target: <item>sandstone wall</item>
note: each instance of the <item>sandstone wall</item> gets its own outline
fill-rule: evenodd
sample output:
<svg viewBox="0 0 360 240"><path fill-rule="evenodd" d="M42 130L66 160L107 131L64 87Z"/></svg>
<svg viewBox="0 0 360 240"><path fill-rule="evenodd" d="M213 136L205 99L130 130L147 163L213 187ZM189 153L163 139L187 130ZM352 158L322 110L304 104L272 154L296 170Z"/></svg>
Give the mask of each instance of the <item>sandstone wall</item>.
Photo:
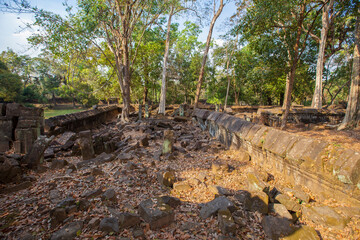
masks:
<svg viewBox="0 0 360 240"><path fill-rule="evenodd" d="M295 185L302 185L308 188L321 200L331 197L341 201L350 202L356 204L360 204L360 154L350 149L345 149L326 142L301 136L261 125L255 124L232 116L224 113L210 111L202 109L194 109L193 116L203 130L208 130L211 134L228 147L245 150L250 154L251 160L265 168L270 172L282 174L286 180Z"/></svg>
<svg viewBox="0 0 360 240"><path fill-rule="evenodd" d="M27 153L31 148L34 142L44 131L44 113L43 109L39 108L26 107L20 104L16 103L0 103L0 152L5 152L12 148L13 146L15 153Z"/></svg>
<svg viewBox="0 0 360 240"><path fill-rule="evenodd" d="M56 135L62 133L66 131L72 131L76 132L92 128L100 124L113 119L122 111L118 105L109 105L111 106L98 107L98 108L76 113L57 116L45 120L45 130L48 135Z"/></svg>

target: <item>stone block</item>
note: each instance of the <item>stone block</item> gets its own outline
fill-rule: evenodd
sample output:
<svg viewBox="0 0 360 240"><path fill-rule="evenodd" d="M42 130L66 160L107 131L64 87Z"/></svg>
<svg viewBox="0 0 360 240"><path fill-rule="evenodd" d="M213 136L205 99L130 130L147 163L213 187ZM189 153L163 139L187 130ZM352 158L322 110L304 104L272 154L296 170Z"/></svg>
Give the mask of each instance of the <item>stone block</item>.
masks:
<svg viewBox="0 0 360 240"><path fill-rule="evenodd" d="M31 120L25 119L24 120L20 119L19 120L16 127L19 128L38 128L40 127L40 123L39 122L35 120Z"/></svg>
<svg viewBox="0 0 360 240"><path fill-rule="evenodd" d="M297 212L301 210L301 205L294 200L289 197L289 196L282 194L278 194L275 198L275 200L279 202L285 206L289 211L292 211Z"/></svg>
<svg viewBox="0 0 360 240"><path fill-rule="evenodd" d="M266 216L262 219L261 224L266 235L268 239L279 239L282 237L288 236L292 234L295 230L290 221L286 219L282 218L278 218L273 216Z"/></svg>
<svg viewBox="0 0 360 240"><path fill-rule="evenodd" d="M7 152L9 149L9 141L0 141L0 152Z"/></svg>
<svg viewBox="0 0 360 240"><path fill-rule="evenodd" d="M298 141L301 137L287 132L281 131L275 129L271 129L266 134L263 147L267 150L278 155L282 157L285 157L287 152L290 151L295 142Z"/></svg>
<svg viewBox="0 0 360 240"><path fill-rule="evenodd" d="M13 144L14 148L14 152L17 154L21 154L22 153L21 146L21 141L14 141Z"/></svg>
<svg viewBox="0 0 360 240"><path fill-rule="evenodd" d="M332 227L338 229L344 229L347 224L349 220L341 215L331 208L327 206L319 206L311 207L303 206L302 208L302 212L304 216L312 221L317 224L320 224L326 227Z"/></svg>
<svg viewBox="0 0 360 240"><path fill-rule="evenodd" d="M337 156L334 164L333 165L333 174L342 182L348 184L357 184L360 180L360 153L356 152L353 150L349 149L345 149Z"/></svg>
<svg viewBox="0 0 360 240"><path fill-rule="evenodd" d="M245 208L250 211L255 212L266 214L268 213L268 206L269 200L268 195L264 192L260 191L256 191L258 192L251 192L250 195L251 198L248 199L245 204Z"/></svg>
<svg viewBox="0 0 360 240"><path fill-rule="evenodd" d="M222 233L225 234L235 234L236 230L236 225L232 216L231 212L227 209L220 209L218 212L218 221L219 227Z"/></svg>
<svg viewBox="0 0 360 240"><path fill-rule="evenodd" d="M301 165L305 168L310 169L314 169L314 167L320 168L321 165L322 167L322 161L321 157L326 151L326 149L329 144L326 142L308 138L302 138L297 141L287 154L287 158L292 162L298 164L296 165ZM320 170L322 169L317 169Z"/></svg>
<svg viewBox="0 0 360 240"><path fill-rule="evenodd" d="M289 219L287 220L292 220L292 216L289 211L288 211L284 205L277 203L273 203L269 204L269 212L271 212L277 214L279 217Z"/></svg>
<svg viewBox="0 0 360 240"><path fill-rule="evenodd" d="M30 166L28 167L34 168L38 166L41 162L43 160L43 156L46 149L48 147L50 143L53 139L53 138L54 137L48 138L45 136L40 136L34 143L32 148L31 149L27 154L25 157L25 163L26 163Z"/></svg>
<svg viewBox="0 0 360 240"><path fill-rule="evenodd" d="M84 160L88 160L94 158L95 155L93 145L91 131L89 130L85 131L83 131L79 133L80 137L80 146L83 159Z"/></svg>
<svg viewBox="0 0 360 240"><path fill-rule="evenodd" d="M149 223L151 229L156 229L160 228L165 227L171 224L174 220L175 215L174 212L170 206L162 202L160 198L151 198L141 202L138 207L140 216L148 223Z"/></svg>
<svg viewBox="0 0 360 240"><path fill-rule="evenodd" d="M6 117L0 117L0 141L11 141L12 139L12 135L13 125L11 119L10 119Z"/></svg>
<svg viewBox="0 0 360 240"><path fill-rule="evenodd" d="M301 239L314 240L320 240L320 238L317 233L315 229L311 227L304 225L302 225L294 230L294 232L288 236L283 237L282 240L297 240Z"/></svg>
<svg viewBox="0 0 360 240"><path fill-rule="evenodd" d="M220 196L209 202L203 205L200 211L200 217L203 219L205 219L211 216L213 216L217 214L220 209L224 209L228 208L232 213L235 209L235 205L227 198L223 196Z"/></svg>
<svg viewBox="0 0 360 240"><path fill-rule="evenodd" d="M263 126L261 126L260 129L258 129L251 140L250 140L252 144L258 147L262 147L264 143L265 139L265 137L270 128ZM249 131L250 134L250 132L253 128Z"/></svg>

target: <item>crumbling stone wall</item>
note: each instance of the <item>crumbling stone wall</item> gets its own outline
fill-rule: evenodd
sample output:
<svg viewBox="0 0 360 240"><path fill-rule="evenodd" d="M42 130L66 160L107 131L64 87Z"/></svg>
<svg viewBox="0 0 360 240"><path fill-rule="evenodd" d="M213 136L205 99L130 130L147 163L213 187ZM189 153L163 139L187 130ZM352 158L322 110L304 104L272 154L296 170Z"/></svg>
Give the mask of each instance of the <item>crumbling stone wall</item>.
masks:
<svg viewBox="0 0 360 240"><path fill-rule="evenodd" d="M308 188L321 199L331 198L356 204L360 204L360 153L354 151L350 149L345 149L320 140L305 137L249 122L227 114L200 109L195 109L193 113L194 119L200 124L201 128L209 131L211 135L215 137L229 148L240 149L247 151L251 155L251 160L256 164L266 168L271 172L276 172L282 174L286 180L295 185L302 185Z"/></svg>
<svg viewBox="0 0 360 240"><path fill-rule="evenodd" d="M5 152L11 149L13 146L15 153L19 153L24 154L29 152L34 142L44 131L44 111L40 108L26 107L20 104L16 103L0 103L0 152Z"/></svg>
<svg viewBox="0 0 360 240"><path fill-rule="evenodd" d="M121 108L117 105L109 105L111 106L96 107L98 108L71 114L62 115L50 118L45 120L45 130L47 133L47 135L57 135L66 131L78 132L83 130L90 129L100 124L113 119L117 117L117 115L121 112Z"/></svg>

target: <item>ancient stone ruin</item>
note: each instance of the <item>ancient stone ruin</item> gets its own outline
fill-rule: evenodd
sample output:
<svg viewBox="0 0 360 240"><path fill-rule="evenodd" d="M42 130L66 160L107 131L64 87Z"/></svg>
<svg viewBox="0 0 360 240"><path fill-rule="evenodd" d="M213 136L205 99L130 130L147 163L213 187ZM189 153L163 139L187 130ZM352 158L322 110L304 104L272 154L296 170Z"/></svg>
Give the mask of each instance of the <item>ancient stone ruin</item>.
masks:
<svg viewBox="0 0 360 240"><path fill-rule="evenodd" d="M44 113L43 109L39 108L25 107L23 105L16 103L0 103L0 148L0 152L5 152L13 148L15 153L21 154L25 154L29 152L33 144L38 137L42 134L44 134Z"/></svg>
<svg viewBox="0 0 360 240"><path fill-rule="evenodd" d="M11 239L83 239L95 237L103 239L112 237L126 239L329 239L335 236L347 239L360 237L360 212L359 175L360 154L353 150L335 146L327 142L287 132L252 122L236 115L236 107L231 114L204 109L192 109L186 105L184 111L178 105L168 108L165 116L156 116L156 108L146 107L152 113L138 113L144 108L135 106L131 114L129 123L122 123L116 116L121 110L117 105L90 110L82 114L60 116L47 121L48 136L39 136L27 154L3 154L3 166L15 166L12 171L21 173L16 181L1 185L0 196L2 203L0 210L0 222L4 227L0 234L0 238L5 236ZM259 110L248 108L249 112L255 113Z"/></svg>

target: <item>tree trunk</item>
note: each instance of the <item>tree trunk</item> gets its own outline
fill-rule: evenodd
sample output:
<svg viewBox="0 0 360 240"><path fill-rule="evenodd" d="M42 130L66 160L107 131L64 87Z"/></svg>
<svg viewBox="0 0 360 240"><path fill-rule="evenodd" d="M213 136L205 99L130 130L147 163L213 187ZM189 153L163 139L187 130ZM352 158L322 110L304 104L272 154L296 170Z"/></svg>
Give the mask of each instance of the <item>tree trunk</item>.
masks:
<svg viewBox="0 0 360 240"><path fill-rule="evenodd" d="M172 6L170 11L169 16L167 27L167 33L166 37L165 50L163 62L162 81L161 91L159 107L159 114L165 114L166 96L166 78L167 64L167 60L169 51L170 39L171 22L172 16L174 12L174 7Z"/></svg>
<svg viewBox="0 0 360 240"><path fill-rule="evenodd" d="M323 7L322 22L321 37L320 42L318 58L317 60L315 89L312 101L312 107L317 109L321 109L322 107L322 84L323 72L325 61L325 50L327 38L327 34L330 26L329 17L329 11L332 7L334 2L334 0L330 0L330 2Z"/></svg>
<svg viewBox="0 0 360 240"><path fill-rule="evenodd" d="M290 71L287 75L286 80L286 85L284 101L283 109L285 109L282 120L281 128L285 128L286 126L287 118L289 114L291 106L291 95L295 78L296 68L297 63L293 63Z"/></svg>
<svg viewBox="0 0 360 240"><path fill-rule="evenodd" d="M57 106L55 94L56 93L52 92L52 99L55 107L56 106Z"/></svg>
<svg viewBox="0 0 360 240"><path fill-rule="evenodd" d="M213 17L211 22L209 32L207 38L206 46L204 52L204 54L201 67L199 76L197 86L194 104L194 108L196 108L197 107L200 96L202 83L203 81L205 68L207 57L209 51L213 28L217 19L221 13L223 9L224 3L223 5L223 0L220 0L220 4L219 8L216 13Z"/></svg>
<svg viewBox="0 0 360 240"><path fill-rule="evenodd" d="M351 84L348 103L345 116L343 121L337 130L341 130L346 128L350 128L357 127L358 123L360 119L360 101L359 97L360 87L360 17L358 14L356 21L355 40L354 45L355 43L353 58L353 64L351 80ZM360 14L360 7L357 12Z"/></svg>
<svg viewBox="0 0 360 240"><path fill-rule="evenodd" d="M147 82L145 81L144 87L143 98L143 104L145 105L147 101L148 90L147 86Z"/></svg>

